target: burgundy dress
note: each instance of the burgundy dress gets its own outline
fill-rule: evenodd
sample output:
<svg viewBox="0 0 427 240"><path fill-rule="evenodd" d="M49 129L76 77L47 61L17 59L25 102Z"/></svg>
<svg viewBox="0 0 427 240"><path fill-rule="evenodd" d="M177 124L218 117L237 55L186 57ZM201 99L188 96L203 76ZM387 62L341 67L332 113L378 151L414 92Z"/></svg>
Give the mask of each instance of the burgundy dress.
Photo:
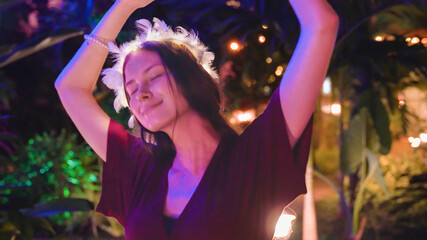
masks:
<svg viewBox="0 0 427 240"><path fill-rule="evenodd" d="M166 232L163 212L168 183L168 171L172 164L153 159L142 147L142 140L128 133L121 125L114 121L110 122L108 136L107 161L103 164L102 185L102 196L95 210L105 215L114 217L124 226L126 239L133 240L164 240L168 239L181 240L244 240L272 240L275 225L284 208L300 194L306 193L305 172L309 151L313 118L311 118L296 146L292 149L287 135L286 124L281 108L278 89L273 95L266 109L241 135L231 134L223 136L196 190L176 222L169 237Z"/></svg>

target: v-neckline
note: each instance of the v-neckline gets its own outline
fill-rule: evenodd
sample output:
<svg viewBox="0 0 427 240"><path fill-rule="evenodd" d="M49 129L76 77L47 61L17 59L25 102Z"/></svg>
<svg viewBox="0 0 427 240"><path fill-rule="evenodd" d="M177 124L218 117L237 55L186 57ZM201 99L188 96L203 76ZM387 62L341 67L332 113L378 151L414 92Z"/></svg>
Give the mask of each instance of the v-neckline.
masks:
<svg viewBox="0 0 427 240"><path fill-rule="evenodd" d="M191 206L195 200L194 200L197 196L203 187L204 181L205 183L208 173L212 170L210 170L218 158L218 156L222 150L225 139L227 134L224 134L219 141L219 142L201 178L189 200L178 217L174 219L177 220L176 221L171 231L169 237L166 233L166 229L164 227L164 220L163 215L167 197L169 181L168 178L168 173L171 167L172 167L173 161L164 168L162 174L163 181L162 185L163 185L161 189L163 190L161 209L162 218L162 225L163 231L168 237L168 239L171 238L176 231L177 228L183 220L182 220L185 216L189 210L188 210Z"/></svg>

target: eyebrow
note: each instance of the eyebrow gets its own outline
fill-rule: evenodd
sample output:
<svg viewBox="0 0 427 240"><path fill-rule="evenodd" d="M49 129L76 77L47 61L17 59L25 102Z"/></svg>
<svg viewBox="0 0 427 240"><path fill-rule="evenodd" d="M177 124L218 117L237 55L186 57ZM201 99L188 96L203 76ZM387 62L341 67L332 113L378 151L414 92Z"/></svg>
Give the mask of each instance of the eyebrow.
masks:
<svg viewBox="0 0 427 240"><path fill-rule="evenodd" d="M144 69L144 73L148 72L149 70L157 66L163 66L162 64L156 63L152 65L145 70ZM127 81L125 85L126 88L129 84L130 84L136 81L134 80L136 79L132 79L128 81Z"/></svg>

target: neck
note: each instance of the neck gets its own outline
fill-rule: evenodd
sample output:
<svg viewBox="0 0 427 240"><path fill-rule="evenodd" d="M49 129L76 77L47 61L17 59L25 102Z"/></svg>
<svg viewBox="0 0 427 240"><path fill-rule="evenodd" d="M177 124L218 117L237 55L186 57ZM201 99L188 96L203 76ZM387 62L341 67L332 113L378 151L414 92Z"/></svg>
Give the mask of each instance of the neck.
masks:
<svg viewBox="0 0 427 240"><path fill-rule="evenodd" d="M165 131L175 144L176 151L176 155L171 169L173 170L187 172L196 176L203 174L211 159L219 143L221 136L212 126L209 121L204 119L194 111L189 111L178 118L177 122Z"/></svg>

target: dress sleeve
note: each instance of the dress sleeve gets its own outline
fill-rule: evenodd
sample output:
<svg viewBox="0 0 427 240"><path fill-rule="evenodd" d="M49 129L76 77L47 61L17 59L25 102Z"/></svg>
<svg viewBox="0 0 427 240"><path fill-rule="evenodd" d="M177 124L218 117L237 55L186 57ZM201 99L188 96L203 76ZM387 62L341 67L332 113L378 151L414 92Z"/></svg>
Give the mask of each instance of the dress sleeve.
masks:
<svg viewBox="0 0 427 240"><path fill-rule="evenodd" d="M102 184L101 197L96 209L96 211L108 216L116 218L123 227L134 191L134 185L138 176L137 172L142 172L141 170L144 166L147 158L141 153L142 142L140 138L134 136L124 129L122 125L111 119L109 125L107 143L107 153L106 162L103 163L101 180Z"/></svg>
<svg viewBox="0 0 427 240"><path fill-rule="evenodd" d="M246 177L253 179L247 184L253 184L257 190L257 194L261 194L263 200L265 200L267 205L286 205L295 199L298 195L306 193L305 176L306 167L310 149L313 118L312 115L303 132L294 148L291 147L287 131L287 124L283 114L280 102L279 89L276 89L272 96L268 105L264 112L251 124L244 131L239 138L240 152L244 154L244 162L242 166L245 170Z"/></svg>

